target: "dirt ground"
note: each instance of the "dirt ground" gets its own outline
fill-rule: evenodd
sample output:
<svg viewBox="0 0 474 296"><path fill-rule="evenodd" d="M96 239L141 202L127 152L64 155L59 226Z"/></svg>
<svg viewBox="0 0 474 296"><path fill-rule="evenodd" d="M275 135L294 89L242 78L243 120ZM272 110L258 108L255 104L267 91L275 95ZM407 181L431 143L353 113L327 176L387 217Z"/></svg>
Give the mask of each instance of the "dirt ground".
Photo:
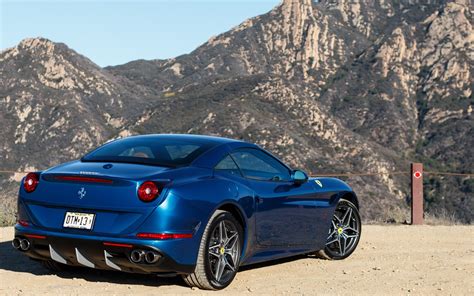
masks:
<svg viewBox="0 0 474 296"><path fill-rule="evenodd" d="M385 226L369 225L364 227L359 247L351 257L342 261L328 261L305 256L254 266L242 268L234 281L224 292L230 294L304 294L308 295L323 294L337 295L341 294L364 295L474 295L474 226ZM1 228L0 235L0 295L39 295L43 294L72 295L124 295L195 294L214 293L188 288L180 278L166 278L82 269L53 275L37 263L29 260L11 247L10 242L13 237L13 228Z"/></svg>

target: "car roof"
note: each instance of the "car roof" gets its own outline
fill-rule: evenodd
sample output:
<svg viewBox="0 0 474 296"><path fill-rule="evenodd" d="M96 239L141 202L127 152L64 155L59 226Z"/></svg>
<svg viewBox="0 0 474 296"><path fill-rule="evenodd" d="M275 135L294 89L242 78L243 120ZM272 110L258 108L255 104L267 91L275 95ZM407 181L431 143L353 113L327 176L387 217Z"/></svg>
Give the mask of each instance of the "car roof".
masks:
<svg viewBox="0 0 474 296"><path fill-rule="evenodd" d="M143 138L156 138L157 140L161 139L165 140L178 140L195 141L201 143L207 143L216 145L219 144L224 144L237 142L238 143L245 143L244 141L233 139L222 137L202 135L190 134L148 134L144 135L139 135L128 137L126 138L134 138L138 139Z"/></svg>

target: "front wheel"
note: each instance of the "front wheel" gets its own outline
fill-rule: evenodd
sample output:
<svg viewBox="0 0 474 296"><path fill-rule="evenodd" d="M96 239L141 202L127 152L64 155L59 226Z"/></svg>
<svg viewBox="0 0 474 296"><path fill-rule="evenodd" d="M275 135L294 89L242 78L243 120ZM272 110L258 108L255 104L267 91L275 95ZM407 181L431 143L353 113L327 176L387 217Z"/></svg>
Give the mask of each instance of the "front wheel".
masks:
<svg viewBox="0 0 474 296"><path fill-rule="evenodd" d="M197 287L202 289L217 290L227 287L233 280L237 272L240 262L241 251L243 239L243 232L242 227L236 219L229 212L218 210L212 216L203 234L201 242L195 271L191 274L182 277L188 285Z"/></svg>
<svg viewBox="0 0 474 296"><path fill-rule="evenodd" d="M325 248L319 252L320 257L327 259L338 260L346 258L352 254L356 248L359 242L361 233L361 219L357 207L351 202L342 198L337 205L332 219Z"/></svg>

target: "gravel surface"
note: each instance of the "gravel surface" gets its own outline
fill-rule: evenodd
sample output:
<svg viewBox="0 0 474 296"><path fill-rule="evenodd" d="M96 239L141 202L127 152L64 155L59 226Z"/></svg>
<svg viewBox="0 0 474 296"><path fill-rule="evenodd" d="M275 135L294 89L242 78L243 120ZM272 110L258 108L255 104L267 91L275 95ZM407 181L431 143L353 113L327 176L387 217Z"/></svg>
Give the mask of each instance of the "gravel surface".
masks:
<svg viewBox="0 0 474 296"><path fill-rule="evenodd" d="M331 261L318 259L311 256L302 256L261 265L242 268L234 281L224 292L231 294L326 294L335 295L342 294L369 295L429 295L474 295L474 226L387 226L369 225L364 227L359 247L351 257L342 261ZM10 242L13 237L13 227L0 229L0 295L36 295L47 294L70 295L106 295L127 294L131 295L190 294L214 293L188 288L180 278L159 278L148 276L83 269L57 274L51 274L39 264L30 260L12 248Z"/></svg>

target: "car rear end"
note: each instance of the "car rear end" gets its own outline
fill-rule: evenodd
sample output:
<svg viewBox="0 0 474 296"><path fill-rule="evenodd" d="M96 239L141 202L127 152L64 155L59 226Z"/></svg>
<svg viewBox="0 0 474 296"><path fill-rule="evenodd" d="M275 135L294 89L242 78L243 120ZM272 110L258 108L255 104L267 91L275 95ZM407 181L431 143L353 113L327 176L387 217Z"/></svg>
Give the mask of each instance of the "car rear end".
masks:
<svg viewBox="0 0 474 296"><path fill-rule="evenodd" d="M30 173L23 180L19 191L18 206L18 222L15 227L15 238L12 243L14 247L35 260L52 260L63 264L132 272L155 273L189 273L193 271L200 241L201 223L205 216L200 217L193 202L182 198L173 191L173 186L194 176L206 174L206 170L188 166L176 167L127 162L75 161L42 172Z"/></svg>
<svg viewBox="0 0 474 296"><path fill-rule="evenodd" d="M18 221L15 238L13 245L33 258L41 260L51 259L64 264L136 272L186 272L192 269L192 261L176 254L175 250L183 249L189 242L183 241L192 240L194 232L192 228L171 227L155 222L167 220L167 213L157 209L168 194L170 180L155 178L153 182L159 190L159 196L151 201L142 201L138 195L139 187L148 181L131 181L117 178L50 173L34 173L38 180L35 190L28 192L25 186L20 189L18 205ZM140 228L147 229L146 220L153 221L153 232L143 233ZM31 180L31 175L24 180L25 185ZM172 257L177 257L183 262L176 262ZM169 230L173 230L174 237L170 235Z"/></svg>

